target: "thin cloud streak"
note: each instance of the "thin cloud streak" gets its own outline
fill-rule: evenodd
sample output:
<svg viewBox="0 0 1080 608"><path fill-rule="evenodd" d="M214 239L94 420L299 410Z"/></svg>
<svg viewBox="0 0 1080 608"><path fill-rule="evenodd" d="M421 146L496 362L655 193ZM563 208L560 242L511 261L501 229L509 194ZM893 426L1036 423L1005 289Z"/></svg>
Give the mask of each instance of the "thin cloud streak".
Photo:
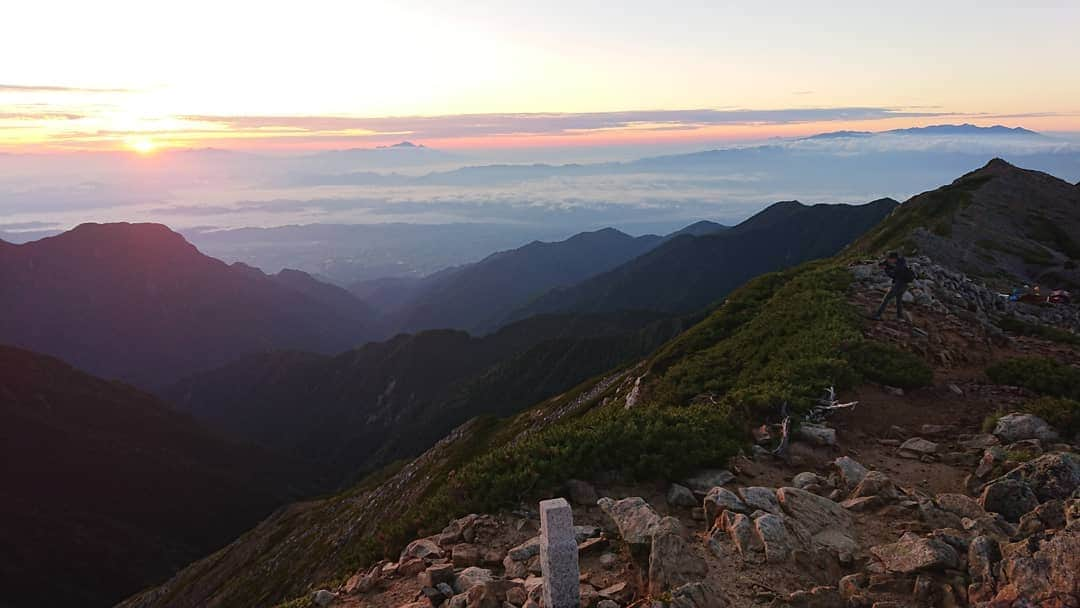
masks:
<svg viewBox="0 0 1080 608"><path fill-rule="evenodd" d="M107 88L52 85L20 84L0 83L0 93L8 92L23 93L125 93L135 92L133 89L121 88Z"/></svg>

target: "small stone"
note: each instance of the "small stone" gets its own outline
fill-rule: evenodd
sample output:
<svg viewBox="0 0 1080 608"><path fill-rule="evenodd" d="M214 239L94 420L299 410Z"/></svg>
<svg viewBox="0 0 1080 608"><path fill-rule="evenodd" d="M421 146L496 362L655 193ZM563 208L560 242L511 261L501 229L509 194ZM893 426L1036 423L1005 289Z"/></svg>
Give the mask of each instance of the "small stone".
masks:
<svg viewBox="0 0 1080 608"><path fill-rule="evenodd" d="M870 551L874 556L881 560L888 571L909 574L919 571L950 568L957 568L959 564L959 557L953 547L941 540L921 538L906 538L894 543L872 547Z"/></svg>
<svg viewBox="0 0 1080 608"><path fill-rule="evenodd" d="M925 455L931 455L937 453L939 448L938 444L919 437L914 437L904 442L899 448L900 453L914 454L917 458Z"/></svg>
<svg viewBox="0 0 1080 608"><path fill-rule="evenodd" d="M937 495L935 500L938 506L944 510L959 516L974 519L985 516L986 512L975 499L962 494L947 493Z"/></svg>
<svg viewBox="0 0 1080 608"><path fill-rule="evenodd" d="M799 489L807 489L807 487L812 485L823 486L827 485L826 479L815 473L806 471L808 472L802 472L794 476L792 483L793 486Z"/></svg>
<svg viewBox="0 0 1080 608"><path fill-rule="evenodd" d="M536 536L509 550L506 557L515 561L525 561L539 554L540 546L540 537Z"/></svg>
<svg viewBox="0 0 1080 608"><path fill-rule="evenodd" d="M428 567L420 576L420 582L422 586L437 587L441 583L452 583L454 579L454 566L451 564L438 564Z"/></svg>
<svg viewBox="0 0 1080 608"><path fill-rule="evenodd" d="M624 604L631 602L634 596L634 591L627 582L620 582L599 591L599 596L602 598Z"/></svg>
<svg viewBox="0 0 1080 608"><path fill-rule="evenodd" d="M494 577L491 570L475 567L470 567L459 572L455 578L453 585L455 591L460 594L466 593L474 587L481 584L493 581Z"/></svg>
<svg viewBox="0 0 1080 608"><path fill-rule="evenodd" d="M893 501L898 498L899 493L893 481L888 476L881 472L877 471L869 471L850 494L850 498L856 498L874 496L878 497L884 501Z"/></svg>
<svg viewBox="0 0 1080 608"><path fill-rule="evenodd" d="M955 427L951 425L922 424L920 428L920 433L924 435L933 436L938 436L950 434L955 432Z"/></svg>
<svg viewBox="0 0 1080 608"><path fill-rule="evenodd" d="M601 566L607 569L610 569L616 565L618 560L617 556L613 553L605 553L600 556L598 561Z"/></svg>
<svg viewBox="0 0 1080 608"><path fill-rule="evenodd" d="M841 502L840 506L850 511L857 512L868 511L875 510L883 505L883 501L877 496L867 496L848 499Z"/></svg>

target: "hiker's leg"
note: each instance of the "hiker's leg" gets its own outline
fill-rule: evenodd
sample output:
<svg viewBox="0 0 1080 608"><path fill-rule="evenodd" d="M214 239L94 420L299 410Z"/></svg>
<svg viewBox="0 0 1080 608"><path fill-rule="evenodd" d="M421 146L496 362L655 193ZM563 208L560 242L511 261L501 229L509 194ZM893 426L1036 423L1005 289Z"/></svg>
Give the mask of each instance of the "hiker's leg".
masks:
<svg viewBox="0 0 1080 608"><path fill-rule="evenodd" d="M896 286L894 283L886 293L882 299L880 304L874 316L879 318L883 313L887 306L890 300L893 296L895 291Z"/></svg>
<svg viewBox="0 0 1080 608"><path fill-rule="evenodd" d="M897 318L902 320L904 319L903 304L903 296L907 288L907 283L896 283L894 286L896 302Z"/></svg>

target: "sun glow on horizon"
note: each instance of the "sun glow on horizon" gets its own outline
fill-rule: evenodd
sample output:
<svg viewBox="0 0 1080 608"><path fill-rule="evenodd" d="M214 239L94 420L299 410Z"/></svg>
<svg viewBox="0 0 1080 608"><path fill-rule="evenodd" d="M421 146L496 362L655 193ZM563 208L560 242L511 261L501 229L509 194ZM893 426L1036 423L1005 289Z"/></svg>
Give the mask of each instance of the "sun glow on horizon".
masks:
<svg viewBox="0 0 1080 608"><path fill-rule="evenodd" d="M158 149L158 144L148 137L131 138L126 142L129 148L140 155L150 155Z"/></svg>

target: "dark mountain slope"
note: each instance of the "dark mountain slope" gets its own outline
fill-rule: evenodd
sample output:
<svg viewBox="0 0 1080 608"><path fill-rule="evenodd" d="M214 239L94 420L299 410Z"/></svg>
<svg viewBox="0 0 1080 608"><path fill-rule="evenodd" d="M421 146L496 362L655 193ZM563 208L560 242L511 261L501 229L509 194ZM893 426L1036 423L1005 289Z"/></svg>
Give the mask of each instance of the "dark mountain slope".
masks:
<svg viewBox="0 0 1080 608"><path fill-rule="evenodd" d="M278 348L291 348L334 353L362 342L371 332L361 303L341 289L321 285L302 273L285 273L274 278L241 264L228 265L204 255L167 227L154 224L85 224L58 236L0 249L0 337L2 341L62 357L78 367L106 377L115 377L147 386L166 383L190 373L219 366L244 354ZM349 299L355 302L356 311L349 310Z"/></svg>
<svg viewBox="0 0 1080 608"><path fill-rule="evenodd" d="M883 199L864 205L803 205L797 202L781 202L773 205L735 227L711 235L678 237L644 255L608 272L566 289L552 291L515 314L515 318L523 318L537 313L590 312L639 309L675 313L697 310L718 299L754 276L833 254L885 217L898 204L890 199Z"/></svg>
<svg viewBox="0 0 1080 608"><path fill-rule="evenodd" d="M534 242L517 249L496 253L481 261L440 275L427 281L408 306L396 317L401 320L395 325L404 332L435 328L452 328L475 332L488 332L504 322L507 315L536 297L555 287L570 285L610 269L647 251L659 244L661 237L650 235L635 238L613 229L608 228L601 231L582 233L561 242Z"/></svg>
<svg viewBox="0 0 1080 608"><path fill-rule="evenodd" d="M289 483L302 479L298 469L255 448L227 442L155 398L126 385L89 376L56 359L12 347L0 346L0 519L0 589L6 606L70 605L107 606L151 584L158 583L191 560L223 545L282 503L300 495Z"/></svg>
<svg viewBox="0 0 1080 608"><path fill-rule="evenodd" d="M1046 287L1080 287L1080 190L1066 182L1045 173L1018 168L999 158L981 168L965 175L946 186L911 198L895 211L887 220L859 240L856 247L875 253L888 248L902 248L930 255L937 262L983 278L1003 289L1021 283L1040 284Z"/></svg>
<svg viewBox="0 0 1080 608"><path fill-rule="evenodd" d="M544 397L567 389L592 375L651 350L682 328L682 323L646 313L568 317L542 316L512 325L481 339L455 330L433 330L367 345L334 357L288 352L252 356L211 372L195 375L167 389L163 395L183 409L217 429L314 460L342 476L424 450L456 425L476 415L511 413Z"/></svg>

